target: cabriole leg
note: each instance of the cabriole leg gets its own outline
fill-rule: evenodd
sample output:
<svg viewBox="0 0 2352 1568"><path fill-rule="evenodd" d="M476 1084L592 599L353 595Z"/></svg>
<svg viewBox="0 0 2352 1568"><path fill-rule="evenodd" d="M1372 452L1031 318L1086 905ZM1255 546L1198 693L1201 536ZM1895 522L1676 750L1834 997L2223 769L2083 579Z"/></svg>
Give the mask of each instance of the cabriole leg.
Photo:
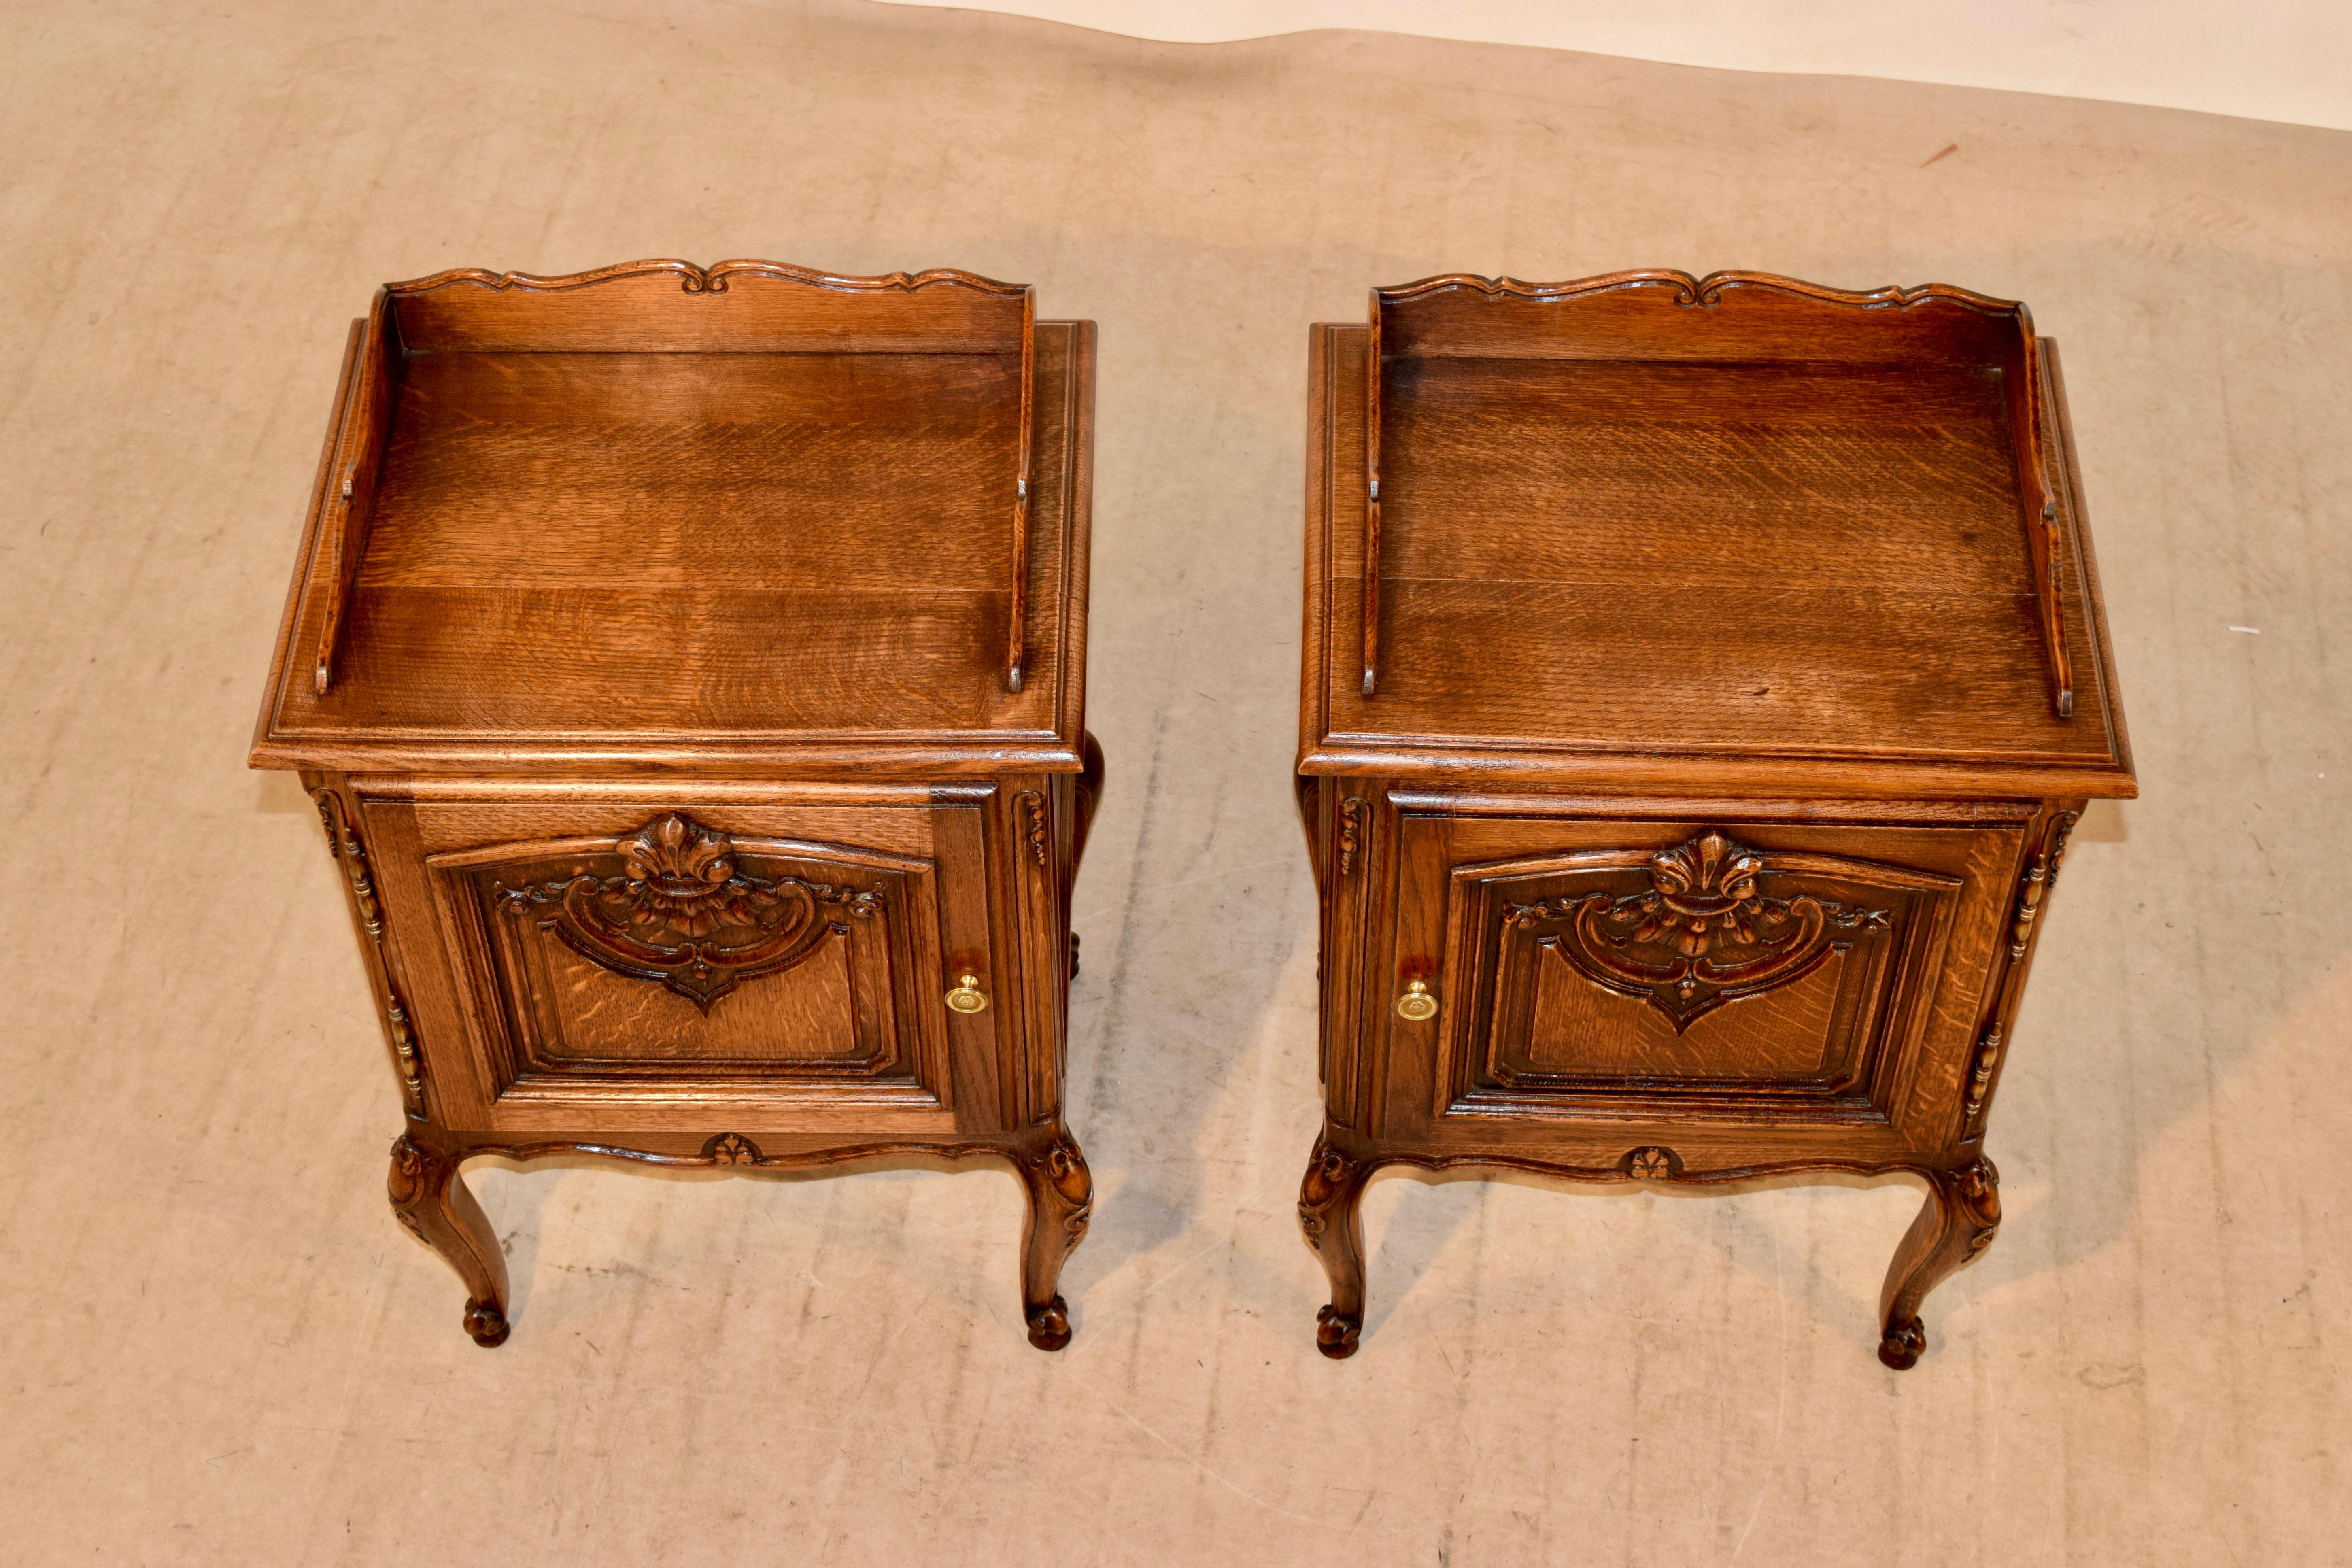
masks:
<svg viewBox="0 0 2352 1568"><path fill-rule="evenodd" d="M1358 1347L1364 1309L1365 1269L1359 1205L1363 1188L1375 1166L1370 1159L1354 1155L1334 1143L1328 1128L1318 1137L1303 1180L1298 1205L1299 1223L1307 1242L1324 1266L1332 1300L1318 1312L1317 1345L1325 1356L1339 1360L1352 1355Z"/></svg>
<svg viewBox="0 0 2352 1568"><path fill-rule="evenodd" d="M484 1212L459 1176L457 1159L403 1134L393 1146L387 1192L396 1218L417 1238L439 1255L458 1275L469 1291L463 1326L478 1344L495 1347L506 1340L510 1330L505 1313L509 1289L503 1254Z"/></svg>
<svg viewBox="0 0 2352 1568"><path fill-rule="evenodd" d="M1071 1335L1066 1306L1056 1287L1067 1256L1083 1240L1091 1215L1092 1179L1080 1148L1066 1129L1057 1127L1044 1141L1013 1152L1013 1160L1028 1197L1023 1245L1023 1297L1030 1342L1043 1351L1056 1351L1068 1344Z"/></svg>
<svg viewBox="0 0 2352 1568"><path fill-rule="evenodd" d="M1883 1338L1878 1355L1887 1367L1903 1371L1914 1365L1925 1350L1925 1333L1918 1309L1926 1295L1942 1280L1982 1254L1996 1235L2001 1219L1997 1171L1990 1161L1980 1157L1955 1170L1926 1172L1931 1184L1930 1195L1897 1249L1882 1293Z"/></svg>

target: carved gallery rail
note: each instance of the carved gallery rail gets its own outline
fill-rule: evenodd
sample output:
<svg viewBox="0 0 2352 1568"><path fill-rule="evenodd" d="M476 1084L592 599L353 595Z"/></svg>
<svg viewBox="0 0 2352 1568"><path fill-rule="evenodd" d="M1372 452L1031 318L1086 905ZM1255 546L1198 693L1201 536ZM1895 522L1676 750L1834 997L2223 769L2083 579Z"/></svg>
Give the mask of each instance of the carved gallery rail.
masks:
<svg viewBox="0 0 2352 1568"><path fill-rule="evenodd" d="M1988 1246L2000 1222L1997 1174L1982 1140L2046 898L2085 799L2137 794L2054 351L2021 306L1941 286L1851 293L1762 275L1628 272L1562 285L1452 275L1373 293L1369 324L1319 326L1313 340L1298 797L1320 891L1324 1123L1300 1190L1299 1222L1331 1283L1316 1337L1327 1355L1352 1354L1362 1329L1366 1269L1356 1205L1379 1167L1521 1169L1579 1181L1724 1183L1822 1170L1924 1177L1929 1200L1898 1248L1883 1295L1881 1359L1899 1370L1922 1354L1927 1291Z"/></svg>
<svg viewBox="0 0 2352 1568"><path fill-rule="evenodd" d="M384 289L355 327L252 752L255 765L299 769L326 824L391 1047L404 1118L388 1182L394 1214L464 1279L467 1331L486 1346L507 1338L508 1279L492 1230L458 1173L469 1157L580 1155L748 1172L883 1161L989 1162L1011 1168L1029 1197L1020 1280L1031 1342L1056 1350L1071 1334L1058 1275L1088 1223L1092 1183L1062 1114L1071 888L1102 780L1101 754L1083 727L1094 331L1089 322L1036 322L1030 289L951 271L845 279L765 262L648 261L559 279L464 269Z"/></svg>

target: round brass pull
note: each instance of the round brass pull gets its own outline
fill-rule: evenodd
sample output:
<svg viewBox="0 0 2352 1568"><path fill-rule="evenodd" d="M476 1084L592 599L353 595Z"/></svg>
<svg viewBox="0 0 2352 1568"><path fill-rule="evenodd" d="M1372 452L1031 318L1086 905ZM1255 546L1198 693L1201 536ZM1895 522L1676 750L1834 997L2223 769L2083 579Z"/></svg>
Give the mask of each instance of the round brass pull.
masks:
<svg viewBox="0 0 2352 1568"><path fill-rule="evenodd" d="M988 1004L986 996L979 988L980 977L971 973L961 976L959 984L946 993L945 1001L950 1009L962 1014L977 1014L983 1011Z"/></svg>
<svg viewBox="0 0 2352 1568"><path fill-rule="evenodd" d="M1399 1016L1409 1021L1425 1021L1434 1016L1439 1009L1438 1000L1430 991L1425 982L1415 979L1408 983L1405 993L1397 1001L1395 1010Z"/></svg>

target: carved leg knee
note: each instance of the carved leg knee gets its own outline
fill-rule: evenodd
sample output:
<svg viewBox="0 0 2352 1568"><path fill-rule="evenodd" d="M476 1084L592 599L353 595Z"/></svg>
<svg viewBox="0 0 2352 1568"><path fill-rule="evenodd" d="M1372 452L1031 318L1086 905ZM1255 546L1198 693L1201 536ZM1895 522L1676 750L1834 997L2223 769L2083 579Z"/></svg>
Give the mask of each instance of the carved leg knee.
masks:
<svg viewBox="0 0 2352 1568"><path fill-rule="evenodd" d="M1298 1205L1299 1223L1307 1242L1324 1267L1332 1299L1318 1314L1317 1344L1323 1354L1335 1360L1351 1356L1358 1347L1364 1309L1365 1270L1359 1208L1361 1192L1374 1167L1370 1160L1357 1158L1331 1142L1328 1128L1318 1139L1303 1180Z"/></svg>
<svg viewBox="0 0 2352 1568"><path fill-rule="evenodd" d="M1067 1255L1083 1240L1091 1216L1092 1179L1079 1146L1065 1129L1056 1128L1045 1141L1014 1152L1013 1157L1028 1199L1023 1247L1023 1295L1030 1342L1043 1351L1057 1351L1068 1343L1071 1334L1066 1305L1056 1288Z"/></svg>
<svg viewBox="0 0 2352 1568"><path fill-rule="evenodd" d="M1878 1357L1895 1371L1913 1367L1925 1350L1926 1339L1918 1308L1927 1293L1950 1274L1976 1259L1990 1246L2001 1222L1998 1173L1990 1160L1980 1157L1953 1171L1926 1173L1932 1185L1928 1198L1898 1247L1881 1296L1883 1337Z"/></svg>
<svg viewBox="0 0 2352 1568"><path fill-rule="evenodd" d="M460 1177L457 1159L404 1135L393 1146L387 1192L395 1215L411 1234L439 1255L457 1273L469 1292L462 1324L476 1342L488 1348L502 1343L510 1332L505 1311L509 1289L503 1255L486 1215Z"/></svg>

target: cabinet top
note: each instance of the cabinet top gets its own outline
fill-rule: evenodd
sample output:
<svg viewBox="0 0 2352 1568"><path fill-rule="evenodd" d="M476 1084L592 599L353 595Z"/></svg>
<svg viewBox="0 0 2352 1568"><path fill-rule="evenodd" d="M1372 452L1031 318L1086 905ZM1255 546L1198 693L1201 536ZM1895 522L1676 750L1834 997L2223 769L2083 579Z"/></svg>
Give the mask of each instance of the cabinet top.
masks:
<svg viewBox="0 0 2352 1568"><path fill-rule="evenodd" d="M1636 271L1555 285L1451 275L1373 292L1370 322L1317 326L1312 341L1301 771L1757 794L2124 795L2137 794L2053 343L2036 338L2025 307L1940 285L1850 293L1759 274Z"/></svg>
<svg viewBox="0 0 2352 1568"><path fill-rule="evenodd" d="M947 773L1077 769L1083 721L1094 325L1034 321L1033 290L950 269L854 279L772 263L652 260L551 279L466 268L385 287L354 325L251 757L254 765L376 771L702 769Z"/></svg>

